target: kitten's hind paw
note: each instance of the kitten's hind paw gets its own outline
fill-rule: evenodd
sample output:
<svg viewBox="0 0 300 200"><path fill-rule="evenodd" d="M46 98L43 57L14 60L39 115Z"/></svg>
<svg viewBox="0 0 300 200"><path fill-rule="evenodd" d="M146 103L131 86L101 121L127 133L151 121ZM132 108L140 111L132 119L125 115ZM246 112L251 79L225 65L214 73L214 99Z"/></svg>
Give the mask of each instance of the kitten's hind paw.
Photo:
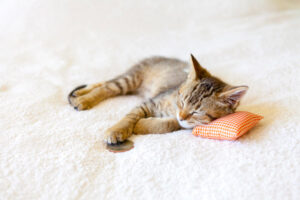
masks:
<svg viewBox="0 0 300 200"><path fill-rule="evenodd" d="M71 104L70 99L70 98L80 96L80 94L77 94L79 90L80 90L87 87L87 85L83 85L79 86L74 89L69 93L68 98L70 104Z"/></svg>
<svg viewBox="0 0 300 200"><path fill-rule="evenodd" d="M73 108L79 111L81 110L85 110L89 109L93 107L97 104L102 100L106 98L103 98L103 97L105 93L101 89L103 85L103 83L95 83L97 84L83 85L79 86L72 90L68 96L68 100L71 106L75 107ZM102 98L99 97L103 96L102 97Z"/></svg>
<svg viewBox="0 0 300 200"><path fill-rule="evenodd" d="M89 105L83 100L85 99L80 97L88 92L87 87L87 85L82 85L77 87L70 92L68 96L68 101L72 107L76 110L84 110L89 109Z"/></svg>

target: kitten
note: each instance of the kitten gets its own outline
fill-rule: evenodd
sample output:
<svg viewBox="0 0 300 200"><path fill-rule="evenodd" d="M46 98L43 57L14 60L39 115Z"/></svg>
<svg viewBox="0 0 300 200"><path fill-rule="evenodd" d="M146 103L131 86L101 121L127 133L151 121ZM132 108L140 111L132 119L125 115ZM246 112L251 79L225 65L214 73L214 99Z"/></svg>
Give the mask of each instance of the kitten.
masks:
<svg viewBox="0 0 300 200"><path fill-rule="evenodd" d="M119 95L125 95L131 93L136 93L143 96L146 100L145 102L135 108L117 123L106 131L105 136L105 141L110 144L115 144L125 140L133 134L165 133L175 131L184 128L191 128L201 124L207 124L212 121L235 111L241 99L247 91L248 87L244 86L233 87L213 76L205 69L201 66L197 60L191 55L193 67L190 69L188 63L176 59L161 57L152 57L144 60L133 66L130 70L110 81L75 88L70 94L68 98L70 104L77 110L84 110L89 109L105 99Z"/></svg>

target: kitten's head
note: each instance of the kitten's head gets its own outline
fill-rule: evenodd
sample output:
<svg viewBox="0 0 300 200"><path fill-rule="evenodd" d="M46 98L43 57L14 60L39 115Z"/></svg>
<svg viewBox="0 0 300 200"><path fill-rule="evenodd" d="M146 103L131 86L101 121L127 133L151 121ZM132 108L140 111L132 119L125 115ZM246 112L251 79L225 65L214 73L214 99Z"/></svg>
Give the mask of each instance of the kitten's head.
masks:
<svg viewBox="0 0 300 200"><path fill-rule="evenodd" d="M202 67L195 58L191 55L193 64L193 68L189 74L187 81L183 83L178 92L177 105L178 105L177 116L178 121L182 127L187 128L192 128L198 125L202 124L206 124L216 119L226 115L234 112L239 104L240 101L246 92L248 88L247 86L240 86L234 87L227 84L217 78L212 76L209 72Z"/></svg>

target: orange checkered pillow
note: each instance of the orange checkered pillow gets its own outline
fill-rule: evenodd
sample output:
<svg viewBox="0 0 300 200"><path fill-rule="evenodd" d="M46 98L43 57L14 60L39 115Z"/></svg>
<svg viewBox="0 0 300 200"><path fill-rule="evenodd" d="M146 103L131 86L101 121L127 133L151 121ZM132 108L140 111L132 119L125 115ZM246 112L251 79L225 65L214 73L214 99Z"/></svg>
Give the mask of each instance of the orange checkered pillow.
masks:
<svg viewBox="0 0 300 200"><path fill-rule="evenodd" d="M251 113L249 112L241 111L226 116L213 121L210 124L197 126L193 129L193 133L195 136L199 136L207 138L215 139L228 140L234 140L244 134L253 127L263 118L262 116Z"/></svg>

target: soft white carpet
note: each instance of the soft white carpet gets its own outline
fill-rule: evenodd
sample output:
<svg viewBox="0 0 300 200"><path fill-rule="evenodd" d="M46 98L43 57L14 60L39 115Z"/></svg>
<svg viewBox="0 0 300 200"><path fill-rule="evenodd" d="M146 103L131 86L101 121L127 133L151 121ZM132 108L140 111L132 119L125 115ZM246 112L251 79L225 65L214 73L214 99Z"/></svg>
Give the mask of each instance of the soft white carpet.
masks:
<svg viewBox="0 0 300 200"><path fill-rule="evenodd" d="M0 6L0 199L102 199L273 199L300 199L300 14L300 3L296 0L245 0L143 1L93 1L29 0L25 1L1 0ZM239 109L261 114L265 117L256 128L235 142L204 139L193 136L189 130L162 135L134 136L135 149L125 153L115 154L106 151L102 143L104 130L116 122L127 112L142 100L135 96L119 97L106 101L90 111L77 112L67 104L67 94L75 87L84 83L92 83L109 79L123 72L138 60L151 55L170 56L188 60L190 52L194 54L210 71L232 84L247 84L250 89Z"/></svg>

